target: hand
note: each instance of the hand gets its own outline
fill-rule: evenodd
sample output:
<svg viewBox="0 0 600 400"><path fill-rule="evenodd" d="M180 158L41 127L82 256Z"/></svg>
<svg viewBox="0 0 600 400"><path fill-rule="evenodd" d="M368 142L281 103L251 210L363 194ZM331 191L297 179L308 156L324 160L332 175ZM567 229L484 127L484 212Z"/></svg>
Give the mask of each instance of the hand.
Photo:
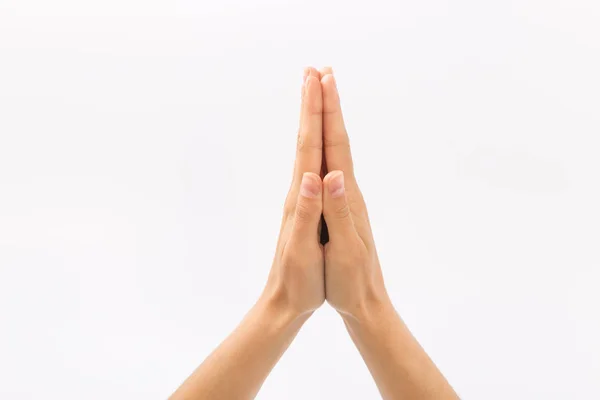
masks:
<svg viewBox="0 0 600 400"><path fill-rule="evenodd" d="M321 70L322 76L321 83L323 95L323 138L325 153L326 167L330 172L324 177L324 199L323 212L329 234L329 241L324 247L326 296L329 304L345 317L364 318L372 309L391 304L385 288L365 203L355 178L349 141L344 123L336 83L331 68Z"/></svg>
<svg viewBox="0 0 600 400"><path fill-rule="evenodd" d="M262 297L273 301L278 305L298 316L315 311L325 300L323 248L319 240L319 226L322 213L322 182L320 175L322 160L322 118L323 104L319 72L313 68L306 68L304 77L300 123L297 144L297 151L292 184L285 203L282 225L272 268Z"/></svg>
<svg viewBox="0 0 600 400"><path fill-rule="evenodd" d="M305 320L326 300L342 314L352 339L356 343L384 398L456 399L454 392L393 310L385 289L364 201L354 177L349 144L342 117L337 90L331 69L326 69L321 73L310 67L305 72L297 153L292 185L285 203L283 220L275 257L266 286L260 299L234 331L174 393L171 399L237 399L254 398L266 377L298 332ZM328 226L329 242L323 247L320 242L320 222L322 213ZM318 173L332 170L322 181Z"/></svg>
<svg viewBox="0 0 600 400"><path fill-rule="evenodd" d="M255 397L265 379L311 313L323 303L325 298L323 249L319 239L319 226L322 213L323 185L320 175L322 163L322 117L323 103L319 72L313 68L305 69L305 77L303 85L301 115L296 159L291 187L285 203L283 219L275 256L266 286L259 300L238 326L180 387L170 399L250 399Z"/></svg>

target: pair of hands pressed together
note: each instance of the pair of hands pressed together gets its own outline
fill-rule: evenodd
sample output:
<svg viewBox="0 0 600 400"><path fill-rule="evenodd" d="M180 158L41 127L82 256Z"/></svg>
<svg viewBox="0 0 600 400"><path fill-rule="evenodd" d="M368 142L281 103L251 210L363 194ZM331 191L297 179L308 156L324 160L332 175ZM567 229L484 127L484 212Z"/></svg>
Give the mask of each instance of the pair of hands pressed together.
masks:
<svg viewBox="0 0 600 400"><path fill-rule="evenodd" d="M285 204L282 225L273 263L266 285L259 299L239 325L171 396L171 400L237 400L254 398L271 370L288 347L304 323L325 300L340 313L348 331L369 369L384 399L458 399L456 394L397 314L386 291L375 247L365 203L355 178L348 136L344 125L336 83L331 68L321 69L307 68L304 73L301 112L293 179ZM321 245L322 215L327 227L328 242Z"/></svg>
<svg viewBox="0 0 600 400"><path fill-rule="evenodd" d="M313 68L306 68L303 81L300 125L297 143L297 151L292 184L285 203L283 221L274 262L264 295L277 301L298 317L316 310L325 300L346 318L364 318L369 308L382 306L389 301L385 290L365 205L362 195L355 179L349 141L344 124L335 79L330 68L324 68L320 72ZM320 241L321 214L328 227L329 242L322 246Z"/></svg>

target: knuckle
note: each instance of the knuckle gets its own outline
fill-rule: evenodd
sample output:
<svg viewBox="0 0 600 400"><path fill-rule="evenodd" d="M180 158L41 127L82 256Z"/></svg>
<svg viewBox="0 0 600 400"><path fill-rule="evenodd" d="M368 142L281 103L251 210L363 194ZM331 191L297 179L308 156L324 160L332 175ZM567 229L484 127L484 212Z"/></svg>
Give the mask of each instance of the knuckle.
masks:
<svg viewBox="0 0 600 400"><path fill-rule="evenodd" d="M295 210L295 215L297 220L299 220L303 221L311 219L311 218L313 214L313 208L312 206L304 202L300 202L296 205Z"/></svg>
<svg viewBox="0 0 600 400"><path fill-rule="evenodd" d="M309 97L305 97L304 107L305 115L308 117L314 117L318 116L319 117L323 114L324 110L323 105L319 102L311 101Z"/></svg>
<svg viewBox="0 0 600 400"><path fill-rule="evenodd" d="M295 206L290 204L291 205L286 204L283 210L284 218L287 219L295 213Z"/></svg>
<svg viewBox="0 0 600 400"><path fill-rule="evenodd" d="M333 214L336 218L340 219L344 219L349 217L350 215L350 209L349 204L345 203L342 205L340 205L334 208Z"/></svg>
<svg viewBox="0 0 600 400"><path fill-rule="evenodd" d="M283 210L284 217L288 217L294 215L294 214L296 207L296 196L294 196L293 190L289 190L288 194L284 203Z"/></svg>
<svg viewBox="0 0 600 400"><path fill-rule="evenodd" d="M340 102L333 99L331 99L335 101L325 101L323 105L323 111L322 111L324 115L328 115L335 116L341 119L342 117L342 110Z"/></svg>
<svg viewBox="0 0 600 400"><path fill-rule="evenodd" d="M317 140L311 141L309 138L310 134L302 129L298 132L297 139L297 151L299 152L322 151L322 142Z"/></svg>
<svg viewBox="0 0 600 400"><path fill-rule="evenodd" d="M345 130L341 129L342 130L337 130L331 133L330 137L323 138L324 146L327 148L340 148L344 150L350 150L350 144L348 136Z"/></svg>

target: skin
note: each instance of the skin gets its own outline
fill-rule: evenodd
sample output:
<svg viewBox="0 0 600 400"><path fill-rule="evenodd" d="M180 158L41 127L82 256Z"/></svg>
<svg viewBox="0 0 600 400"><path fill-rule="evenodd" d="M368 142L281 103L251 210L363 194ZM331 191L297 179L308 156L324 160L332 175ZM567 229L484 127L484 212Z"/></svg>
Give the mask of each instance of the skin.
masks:
<svg viewBox="0 0 600 400"><path fill-rule="evenodd" d="M307 68L304 73L297 151L292 183L285 204L280 234L272 267L265 287L259 299L236 329L171 396L171 400L234 400L254 398L268 375L308 318L326 301L338 311L351 337L368 367L384 399L459 399L454 391L412 335L395 310L386 291L364 200L355 178L349 141L344 123L335 79L331 68L321 69ZM320 244L321 215L327 226L329 241L324 245Z"/></svg>
<svg viewBox="0 0 600 400"><path fill-rule="evenodd" d="M327 302L339 312L351 337L368 367L384 399L459 399L455 392L410 332L395 310L386 290L364 200L355 178L348 136L344 124L336 83L331 68L322 70L323 114L323 142L327 168L332 171L324 177L324 199L323 214L328 227L329 241L324 247Z"/></svg>

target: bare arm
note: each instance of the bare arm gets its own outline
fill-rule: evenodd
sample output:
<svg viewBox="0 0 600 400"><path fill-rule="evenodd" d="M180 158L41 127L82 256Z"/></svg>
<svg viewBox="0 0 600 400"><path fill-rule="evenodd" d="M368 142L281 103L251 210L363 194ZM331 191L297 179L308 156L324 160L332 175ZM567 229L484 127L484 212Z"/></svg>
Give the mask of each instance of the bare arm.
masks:
<svg viewBox="0 0 600 400"><path fill-rule="evenodd" d="M347 316L343 317L349 334L360 352L377 384L384 399L458 399L456 394L435 365L422 348L393 308L390 303L372 309L365 315L358 318Z"/></svg>
<svg viewBox="0 0 600 400"><path fill-rule="evenodd" d="M349 142L343 120L337 87L331 69L323 69L321 82L323 94L323 136L327 174L324 179L324 201L323 212L329 234L329 241L325 246L326 299L340 313L351 336L369 369L384 399L432 399L441 400L458 398L452 388L409 331L392 306L385 288L365 203L355 178Z"/></svg>
<svg viewBox="0 0 600 400"><path fill-rule="evenodd" d="M255 397L267 376L291 342L304 322L308 319L309 314L297 316L288 310L276 299L260 299L232 334L211 354L171 397L172 400L193 399L201 400L216 399L251 399Z"/></svg>
<svg viewBox="0 0 600 400"><path fill-rule="evenodd" d="M319 175L322 164L322 97L319 72L314 69L306 69L302 95L302 104L296 161L292 183L285 205L282 226L274 260L263 294L238 327L198 368L171 397L171 400L242 400L254 398L269 373L291 342L305 321L325 301L323 249L319 241L319 225L322 213L322 181Z"/></svg>

